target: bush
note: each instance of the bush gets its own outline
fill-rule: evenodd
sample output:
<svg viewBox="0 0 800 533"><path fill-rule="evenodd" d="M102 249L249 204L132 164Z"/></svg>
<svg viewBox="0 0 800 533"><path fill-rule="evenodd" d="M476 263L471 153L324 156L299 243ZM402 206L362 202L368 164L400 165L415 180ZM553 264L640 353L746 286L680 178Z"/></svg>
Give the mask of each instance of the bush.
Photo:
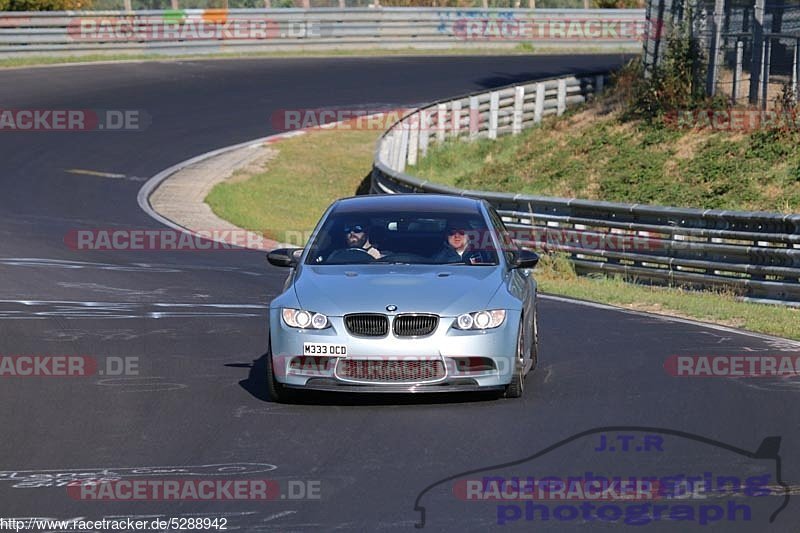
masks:
<svg viewBox="0 0 800 533"><path fill-rule="evenodd" d="M629 81L626 89L629 93L630 108L627 114L628 118L656 119L671 111L703 108L718 107L705 95L705 76L707 65L705 54L698 40L692 36L687 24L683 24L674 28L666 37L666 48L661 64L653 68L647 77L642 62L631 63L620 79Z"/></svg>

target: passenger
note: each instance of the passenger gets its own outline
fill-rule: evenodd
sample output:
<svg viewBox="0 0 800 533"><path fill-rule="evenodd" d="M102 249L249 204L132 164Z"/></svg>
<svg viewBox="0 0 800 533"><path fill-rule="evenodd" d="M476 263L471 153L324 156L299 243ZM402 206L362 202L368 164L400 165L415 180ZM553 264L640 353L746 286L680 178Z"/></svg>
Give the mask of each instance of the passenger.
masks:
<svg viewBox="0 0 800 533"><path fill-rule="evenodd" d="M469 246L469 238L466 230L458 226L451 225L447 227L445 235L445 242L443 248L434 256L433 260L437 263L458 263L465 261L464 255L467 251Z"/></svg>

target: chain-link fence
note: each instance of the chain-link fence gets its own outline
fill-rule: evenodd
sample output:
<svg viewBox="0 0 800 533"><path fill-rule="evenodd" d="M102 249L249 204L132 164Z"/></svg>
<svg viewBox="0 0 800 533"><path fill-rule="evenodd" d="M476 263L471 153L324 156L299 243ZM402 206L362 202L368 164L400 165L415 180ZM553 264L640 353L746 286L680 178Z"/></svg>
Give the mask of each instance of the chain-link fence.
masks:
<svg viewBox="0 0 800 533"><path fill-rule="evenodd" d="M650 68L663 60L667 37L679 27L690 32L693 39L699 40L706 69L706 91L709 96L722 95L733 104L758 104L764 109L783 106L797 101L800 63L800 2L786 0L708 0L650 0L647 7L648 31L645 49L645 64Z"/></svg>
<svg viewBox="0 0 800 533"><path fill-rule="evenodd" d="M721 32L720 53L720 74L716 82L717 89L730 96L732 101L739 103L760 102L763 107L778 104L797 92L798 46L800 39L800 5L779 1L759 6L760 2L749 2L753 5L735 5L725 11Z"/></svg>

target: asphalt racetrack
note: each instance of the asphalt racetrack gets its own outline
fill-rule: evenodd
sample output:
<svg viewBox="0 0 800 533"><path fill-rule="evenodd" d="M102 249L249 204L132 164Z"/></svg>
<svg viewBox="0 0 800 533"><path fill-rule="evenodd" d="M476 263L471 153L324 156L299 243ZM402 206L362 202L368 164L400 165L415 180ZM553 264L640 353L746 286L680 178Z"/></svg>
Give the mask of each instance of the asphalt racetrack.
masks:
<svg viewBox="0 0 800 533"><path fill-rule="evenodd" d="M162 227L137 206L137 192L147 178L194 155L274 133L270 118L278 109L417 103L535 78L622 64L622 56L573 56L287 59L129 63L0 71L0 107L10 109L142 110L151 121L145 131L0 132L0 355L85 356L98 363L93 376L0 376L0 518L44 517L102 519L224 518L229 531L386 531L424 529L434 531L643 529L647 531L797 531L800 519L795 493L800 476L800 425L797 378L678 378L664 369L671 355L799 355L791 343L692 324L552 299L540 301L541 361L520 401L479 396L367 397L312 395L302 405L274 405L266 399L264 369L268 301L281 291L286 271L268 265L262 252L77 251L64 244L67 233L82 229L150 229ZM636 501L647 510L631 511L631 501L526 501L505 483L506 497L477 501L470 479L592 476L658 477L697 474L718 488L718 477L736 478L713 497L690 491L684 499ZM160 500L155 497L110 500L77 492L74 483L84 480L270 480L272 499L237 498ZM123 373L108 361L137 363Z"/></svg>

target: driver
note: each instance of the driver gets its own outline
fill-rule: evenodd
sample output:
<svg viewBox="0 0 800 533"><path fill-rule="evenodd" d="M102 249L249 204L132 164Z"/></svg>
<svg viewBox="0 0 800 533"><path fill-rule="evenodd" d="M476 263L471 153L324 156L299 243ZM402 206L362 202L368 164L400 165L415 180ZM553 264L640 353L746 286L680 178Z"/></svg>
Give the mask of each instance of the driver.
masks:
<svg viewBox="0 0 800 533"><path fill-rule="evenodd" d="M369 235L367 227L365 224L348 224L343 229L345 234L346 244L348 248L360 248L375 259L379 259L382 255L378 249L373 246L369 241Z"/></svg>

